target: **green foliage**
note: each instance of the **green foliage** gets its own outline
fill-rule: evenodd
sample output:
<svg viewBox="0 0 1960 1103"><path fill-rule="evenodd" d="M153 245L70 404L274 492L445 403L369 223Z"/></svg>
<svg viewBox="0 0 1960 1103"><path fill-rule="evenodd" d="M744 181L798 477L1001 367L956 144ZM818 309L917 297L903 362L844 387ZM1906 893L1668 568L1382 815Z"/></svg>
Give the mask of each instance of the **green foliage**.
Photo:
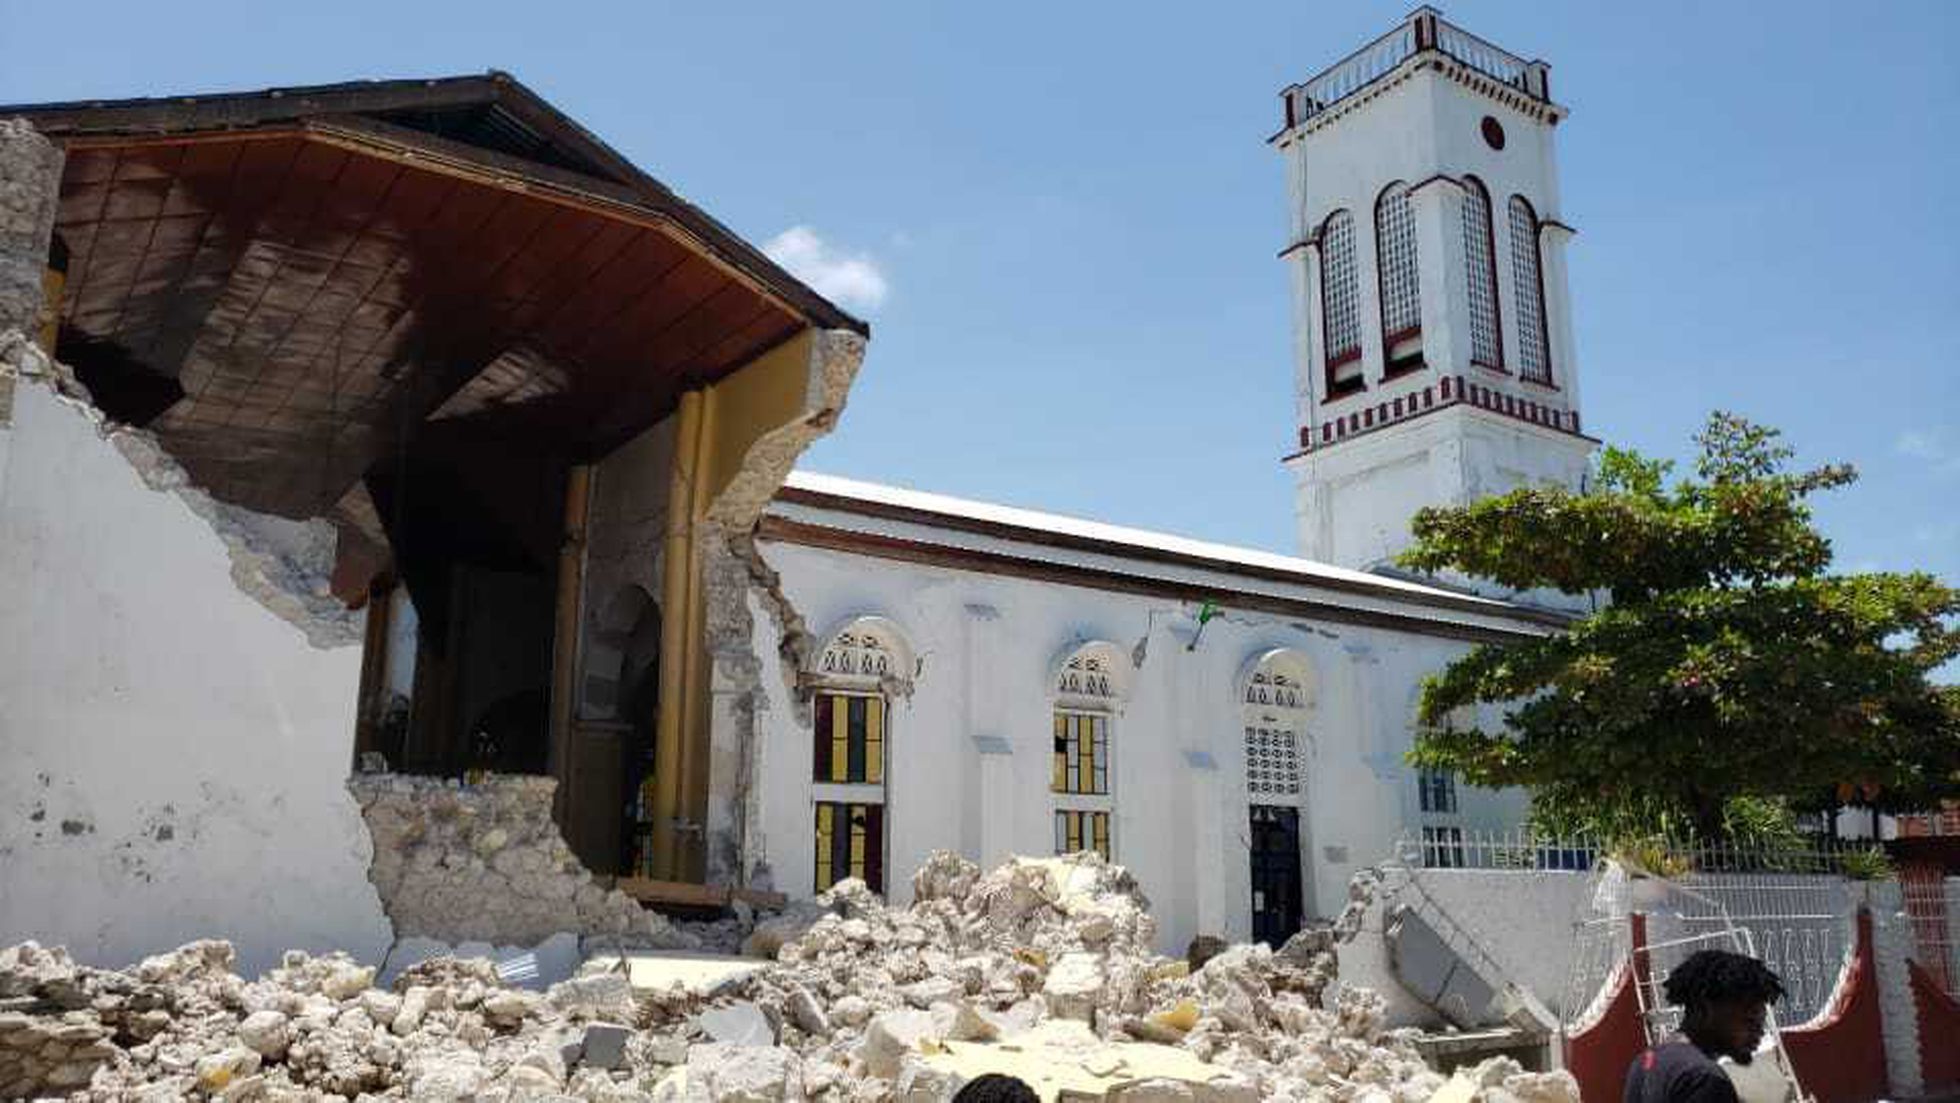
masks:
<svg viewBox="0 0 1960 1103"><path fill-rule="evenodd" d="M1840 857L1839 868L1844 877L1853 880L1875 881L1892 879L1896 874L1890 859L1882 848L1872 847L1868 849L1847 852Z"/></svg>
<svg viewBox="0 0 1960 1103"><path fill-rule="evenodd" d="M1425 683L1414 763L1457 771L1476 785L1529 787L1548 827L1562 819L1616 839L1686 826L1703 837L1770 828L1767 807L1818 807L1848 784L1890 807L1919 806L1960 792L1960 690L1931 684L1927 674L1960 653L1960 593L1925 573L1832 574L1830 544L1812 525L1807 496L1854 480L1847 466L1792 472L1778 432L1717 412L1697 439L1702 451L1693 476L1675 479L1670 465L1608 447L1590 489L1527 488L1465 507L1419 511L1403 565L1426 571L1457 570L1521 590L1548 587L1575 594L1604 592L1611 602L1561 634L1520 643L1481 646ZM1511 704L1501 731L1461 726L1451 718L1477 702Z"/></svg>
<svg viewBox="0 0 1960 1103"><path fill-rule="evenodd" d="M1625 839L1611 847L1610 856L1634 873L1669 879L1680 878L1693 871L1692 861L1672 848L1664 838L1654 836Z"/></svg>

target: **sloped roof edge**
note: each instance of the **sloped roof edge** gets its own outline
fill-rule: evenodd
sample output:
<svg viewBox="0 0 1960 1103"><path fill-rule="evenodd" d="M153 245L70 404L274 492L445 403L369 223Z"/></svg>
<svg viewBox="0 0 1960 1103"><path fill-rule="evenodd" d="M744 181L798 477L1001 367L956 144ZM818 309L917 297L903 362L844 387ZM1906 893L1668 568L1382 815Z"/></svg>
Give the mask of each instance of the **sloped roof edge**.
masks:
<svg viewBox="0 0 1960 1103"><path fill-rule="evenodd" d="M0 105L0 117L24 117L51 137L148 136L212 130L242 130L312 118L370 114L409 109L497 105L602 170L601 180L630 189L642 206L667 217L698 237L723 260L764 284L817 325L869 334L869 326L806 285L707 212L677 194L507 72L493 69L484 74L412 79L362 80L238 92Z"/></svg>

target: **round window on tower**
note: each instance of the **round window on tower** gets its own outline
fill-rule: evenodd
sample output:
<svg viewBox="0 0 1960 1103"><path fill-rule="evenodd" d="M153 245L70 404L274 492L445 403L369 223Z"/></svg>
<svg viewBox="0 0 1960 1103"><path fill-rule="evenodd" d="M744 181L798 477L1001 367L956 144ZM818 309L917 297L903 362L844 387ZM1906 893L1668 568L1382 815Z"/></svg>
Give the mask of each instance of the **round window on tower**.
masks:
<svg viewBox="0 0 1960 1103"><path fill-rule="evenodd" d="M1484 140L1489 147L1494 150L1503 150L1506 141L1505 132L1498 120L1490 116L1485 116L1481 123L1481 133Z"/></svg>

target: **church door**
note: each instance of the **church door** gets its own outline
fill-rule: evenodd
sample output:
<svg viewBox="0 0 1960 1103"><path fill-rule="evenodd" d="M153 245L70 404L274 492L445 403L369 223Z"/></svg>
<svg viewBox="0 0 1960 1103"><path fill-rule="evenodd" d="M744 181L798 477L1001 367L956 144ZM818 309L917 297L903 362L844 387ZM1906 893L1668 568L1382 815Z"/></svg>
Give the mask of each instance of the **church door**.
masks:
<svg viewBox="0 0 1960 1103"><path fill-rule="evenodd" d="M1302 916L1302 886L1299 819L1298 808L1255 805L1250 807L1250 848L1253 938L1276 949L1301 928Z"/></svg>

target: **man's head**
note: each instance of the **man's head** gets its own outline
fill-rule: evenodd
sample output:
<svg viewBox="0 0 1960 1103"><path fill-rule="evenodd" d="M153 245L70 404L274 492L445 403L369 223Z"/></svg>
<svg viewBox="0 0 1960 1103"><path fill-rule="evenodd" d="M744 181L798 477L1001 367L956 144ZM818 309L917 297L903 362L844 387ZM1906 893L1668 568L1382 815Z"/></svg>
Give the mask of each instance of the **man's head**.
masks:
<svg viewBox="0 0 1960 1103"><path fill-rule="evenodd" d="M1664 984L1664 994L1669 1003L1684 1007L1683 1032L1699 1047L1712 1056L1725 1056L1747 1065L1765 1033L1767 1007L1785 993L1779 978L1755 957L1719 950L1702 950L1691 955L1671 972Z"/></svg>
<svg viewBox="0 0 1960 1103"><path fill-rule="evenodd" d="M989 1073L978 1077L962 1086L953 1098L955 1103L1039 1103L1040 1097L1029 1085L1017 1078L1001 1074Z"/></svg>

